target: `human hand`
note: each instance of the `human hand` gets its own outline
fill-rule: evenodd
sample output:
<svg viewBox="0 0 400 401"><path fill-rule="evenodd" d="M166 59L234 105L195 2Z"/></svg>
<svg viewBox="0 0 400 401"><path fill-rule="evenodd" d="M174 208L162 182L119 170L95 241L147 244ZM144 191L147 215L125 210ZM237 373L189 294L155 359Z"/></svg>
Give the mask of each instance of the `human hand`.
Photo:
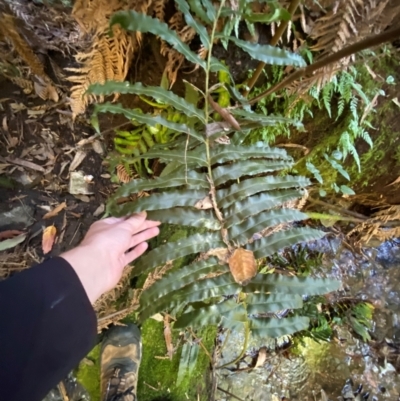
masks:
<svg viewBox="0 0 400 401"><path fill-rule="evenodd" d="M79 246L61 255L70 264L77 274L81 281L92 304L105 292L115 287L121 277L124 267L144 253L148 246L146 241L158 235L159 231L158 226L161 222L146 220L146 212L142 212L129 218L109 218L98 221L92 225L83 240Z"/></svg>

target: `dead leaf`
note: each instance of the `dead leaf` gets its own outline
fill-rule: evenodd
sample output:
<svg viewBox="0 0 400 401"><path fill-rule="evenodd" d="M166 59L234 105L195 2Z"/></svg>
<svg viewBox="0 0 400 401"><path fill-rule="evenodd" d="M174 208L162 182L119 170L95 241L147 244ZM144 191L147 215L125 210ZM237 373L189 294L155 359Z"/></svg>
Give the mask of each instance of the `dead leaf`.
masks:
<svg viewBox="0 0 400 401"><path fill-rule="evenodd" d="M5 160L13 164L19 165L23 167L25 167L41 172L45 172L45 170L43 167L36 164L32 162L27 161L17 158L12 159L12 158L9 157Z"/></svg>
<svg viewBox="0 0 400 401"><path fill-rule="evenodd" d="M213 208L212 201L210 196L207 196L203 199L198 201L194 206L197 209L203 210L207 209L211 209Z"/></svg>
<svg viewBox="0 0 400 401"><path fill-rule="evenodd" d="M93 216L96 217L103 213L105 209L105 205L103 204L102 204L94 211Z"/></svg>
<svg viewBox="0 0 400 401"><path fill-rule="evenodd" d="M263 347L259 349L259 351L256 363L255 368L262 367L264 364L267 358L267 351L266 347Z"/></svg>
<svg viewBox="0 0 400 401"><path fill-rule="evenodd" d="M45 228L43 232L42 239L42 246L43 254L46 254L50 252L53 246L55 239L55 238L57 231L56 227L53 225Z"/></svg>
<svg viewBox="0 0 400 401"><path fill-rule="evenodd" d="M104 150L103 146L100 141L96 140L94 142L93 140L92 146L93 150L98 154L102 155L104 154Z"/></svg>
<svg viewBox="0 0 400 401"><path fill-rule="evenodd" d="M3 240L7 239L12 238L18 235L23 234L23 232L18 230L8 230L0 232L0 241Z"/></svg>
<svg viewBox="0 0 400 401"><path fill-rule="evenodd" d="M221 115L222 118L236 130L240 131L242 129L241 128L238 122L233 116L226 108L222 108L219 104L212 99L211 95L210 94L208 98L212 107L217 113Z"/></svg>
<svg viewBox="0 0 400 401"><path fill-rule="evenodd" d="M76 153L74 158L69 168L69 170L70 172L76 170L77 167L82 163L86 156L86 152L82 151L83 150L78 150Z"/></svg>
<svg viewBox="0 0 400 401"><path fill-rule="evenodd" d="M24 233L17 236L15 236L11 238L0 241L0 251L5 251L3 250L9 249L14 247L25 240L27 233Z"/></svg>
<svg viewBox="0 0 400 401"><path fill-rule="evenodd" d="M66 208L66 202L63 202L60 204L52 210L44 215L43 218L44 219L52 218L53 217L57 216L59 212Z"/></svg>
<svg viewBox="0 0 400 401"><path fill-rule="evenodd" d="M235 281L242 285L246 285L257 273L257 267L253 252L242 248L239 248L234 251L232 255L229 259L229 267Z"/></svg>
<svg viewBox="0 0 400 401"><path fill-rule="evenodd" d="M164 336L166 344L167 352L169 359L172 360L174 349L172 341L172 336L170 324L170 317L167 313L164 318Z"/></svg>
<svg viewBox="0 0 400 401"><path fill-rule="evenodd" d="M228 263L229 257L229 250L226 248L215 248L210 250L205 254L208 256L213 256L217 257L220 262L224 263Z"/></svg>
<svg viewBox="0 0 400 401"><path fill-rule="evenodd" d="M391 183L385 186L387 187L400 183L400 175L398 178Z"/></svg>

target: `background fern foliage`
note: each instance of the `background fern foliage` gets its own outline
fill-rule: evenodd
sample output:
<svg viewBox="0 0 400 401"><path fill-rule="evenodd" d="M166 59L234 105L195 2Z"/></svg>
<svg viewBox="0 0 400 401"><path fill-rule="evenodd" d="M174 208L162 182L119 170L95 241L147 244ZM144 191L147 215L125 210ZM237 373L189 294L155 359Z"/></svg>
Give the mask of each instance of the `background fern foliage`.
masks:
<svg viewBox="0 0 400 401"><path fill-rule="evenodd" d="M185 256L193 255L194 262L178 270L173 270L142 292L139 317L142 321L160 311L167 311L178 318L173 328L219 324L231 329L244 329L254 335L276 337L308 328L309 318L292 314L280 319L274 317L274 311L302 308L302 295L317 295L336 290L340 282L319 278L304 278L258 273L258 268L264 264L264 259L283 248L302 242L321 238L325 233L308 227L295 227L289 223L309 218L297 209L298 201L305 196L309 180L304 177L278 174L294 165L293 161L283 149L270 148L261 143L246 146L242 144L243 132L251 128L274 124L285 119L281 117L255 114L250 108L219 109L213 105L212 95L218 88L209 87L210 73L221 69L229 72L224 64L212 56L212 46L215 36L217 22L221 11L228 12L222 0L218 9L204 7L213 26L210 34L201 27L185 1L180 0L178 4L187 21L197 32L201 41L209 50L207 60L202 60L172 31L155 19L133 11L121 12L112 17L112 23L118 23L125 29L152 33L161 37L188 59L204 69L206 76L205 90L194 88L199 96L189 100L160 87L145 87L141 83L113 82L91 87L91 94L98 96L126 93L149 97L186 115L185 123L177 123L160 116L147 115L112 104L97 105L96 112L122 113L128 118L152 126L159 124L180 134L172 142L155 144L148 152L132 157L124 157L123 161L130 164L140 160L157 159L166 166L157 178L134 180L120 187L108 204L108 214L122 216L147 209L149 218L167 223L195 227L198 232L185 239L160 245L146 254L135 266L133 275L147 274L157 267ZM301 56L277 48L243 43L235 38L234 43L265 62L281 65L304 65ZM152 191L150 196L126 202L130 195L141 191ZM223 116L224 122L212 121L216 111Z"/></svg>

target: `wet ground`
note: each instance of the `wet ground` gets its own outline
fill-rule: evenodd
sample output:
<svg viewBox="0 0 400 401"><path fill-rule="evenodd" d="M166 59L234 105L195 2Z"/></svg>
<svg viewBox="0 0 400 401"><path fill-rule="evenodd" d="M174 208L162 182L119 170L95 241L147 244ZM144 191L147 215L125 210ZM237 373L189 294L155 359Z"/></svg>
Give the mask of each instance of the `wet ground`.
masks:
<svg viewBox="0 0 400 401"><path fill-rule="evenodd" d="M335 400L343 394L342 389L347 379L352 378L355 390L361 383L363 388L359 395L369 393L369 398L357 398L372 400L400 400L399 354L400 326L400 241L387 242L376 248L363 249L363 255L357 255L345 248L339 239L329 240L325 239L313 244L312 248L325 254L323 269L332 276L341 279L343 283L343 294L348 297L369 300L375 307L373 328L371 332L371 341L367 344L356 338L346 329L337 326L335 330L335 339L329 343L317 343L311 340L307 340L298 357L285 355L282 351L272 351L276 346L275 342L257 341L250 344L247 354L240 364L218 371L219 386L223 391L218 391L216 399L222 401L237 399L244 400L275 401L283 399L309 401L326 401L320 393L323 389L328 399ZM222 351L223 356L221 364L231 361L240 353L244 335L237 333L231 335ZM248 369L263 347L269 350L264 363L258 368ZM286 341L282 339L280 345Z"/></svg>

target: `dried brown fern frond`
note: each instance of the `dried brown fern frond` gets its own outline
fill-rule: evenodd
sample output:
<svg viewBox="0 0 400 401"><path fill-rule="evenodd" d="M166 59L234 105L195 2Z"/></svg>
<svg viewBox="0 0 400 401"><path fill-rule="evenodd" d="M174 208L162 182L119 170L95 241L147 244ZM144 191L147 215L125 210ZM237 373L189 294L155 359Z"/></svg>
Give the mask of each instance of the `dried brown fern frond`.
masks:
<svg viewBox="0 0 400 401"><path fill-rule="evenodd" d="M152 12L155 17L156 18L161 21L164 22L165 20L165 8L168 1L169 0L153 0L152 5Z"/></svg>
<svg viewBox="0 0 400 401"><path fill-rule="evenodd" d="M122 183L126 183L130 182L133 178L129 171L128 172L124 165L120 164L116 166L116 174L118 178L118 180Z"/></svg>
<svg viewBox="0 0 400 401"><path fill-rule="evenodd" d="M380 33L392 22L392 18L385 14L389 11L392 15L393 8L389 3L390 0L337 0L333 8L324 16L318 19L315 24L310 35L312 39L316 40L316 44L311 48L315 51L321 52L321 56L334 53L340 50L347 45L363 39L368 35ZM387 18L381 18L384 13Z"/></svg>
<svg viewBox="0 0 400 401"><path fill-rule="evenodd" d="M112 27L113 36L109 36L109 19L116 11L134 9L138 12L147 13L152 0L129 1L115 0L80 0L75 3L73 14L84 31L92 34L91 48L84 52L80 52L74 57L83 67L67 69L77 74L67 79L75 84L71 89L70 102L73 118L85 112L87 105L97 100L102 103L105 98L87 95L86 92L90 85L96 83L102 84L109 80L121 81L125 79L135 51L139 47L141 39L141 32L134 35L125 31L117 24Z"/></svg>
<svg viewBox="0 0 400 401"><path fill-rule="evenodd" d="M92 103L96 98L85 93L91 84L98 83L102 84L109 80L122 81L125 79L132 59L135 47L135 40L132 36L115 24L112 29L113 34L112 38L108 33L108 24L102 31L97 32L93 39L93 46L92 50L85 53L81 52L75 56L76 60L82 64L82 68L70 68L68 70L79 74L68 77L68 80L76 84L71 88L70 105L74 118L85 111L88 104ZM99 102L104 101L103 97L98 97Z"/></svg>
<svg viewBox="0 0 400 401"><path fill-rule="evenodd" d="M49 99L56 102L59 98L59 93L52 81L45 72L44 66L37 55L33 51L24 38L19 32L15 18L11 15L3 13L0 16L0 31L4 40L10 44L18 55L29 68L32 75L36 94L45 100ZM25 90L31 91L31 87L26 83L26 79L18 76L8 76L6 73L5 76L18 85L19 84ZM40 90L38 90L39 86L40 82Z"/></svg>
<svg viewBox="0 0 400 401"><path fill-rule="evenodd" d="M378 240L380 243L391 239L400 237L400 205L393 205L382 209L374 214L372 218L358 225L352 230L349 232L348 236L358 234L358 244L368 244L371 240Z"/></svg>
<svg viewBox="0 0 400 401"><path fill-rule="evenodd" d="M372 34L377 34L382 32L399 16L400 10L400 5L392 0L325 0L322 5L326 8L325 14L315 21L310 33L310 37L316 41L315 45L310 48L320 53L318 57L322 57L337 52L346 46L366 38ZM302 81L294 83L289 89L289 93L294 93L305 94L312 86L316 85L320 88L330 81L334 75L341 70L347 67L353 58L346 58L335 64L327 67L316 72L313 76ZM307 31L312 24L307 24ZM321 6L320 10L322 13L323 9Z"/></svg>
<svg viewBox="0 0 400 401"><path fill-rule="evenodd" d="M164 71L170 83L171 88L176 81L178 72L182 65L185 60L185 57L174 49L169 46L164 42L161 43L160 53L168 58L166 64ZM191 27L184 24L183 16L181 12L178 11L173 15L169 21L169 29L176 31L181 40L185 43L189 43L192 41L196 34L195 30Z"/></svg>

